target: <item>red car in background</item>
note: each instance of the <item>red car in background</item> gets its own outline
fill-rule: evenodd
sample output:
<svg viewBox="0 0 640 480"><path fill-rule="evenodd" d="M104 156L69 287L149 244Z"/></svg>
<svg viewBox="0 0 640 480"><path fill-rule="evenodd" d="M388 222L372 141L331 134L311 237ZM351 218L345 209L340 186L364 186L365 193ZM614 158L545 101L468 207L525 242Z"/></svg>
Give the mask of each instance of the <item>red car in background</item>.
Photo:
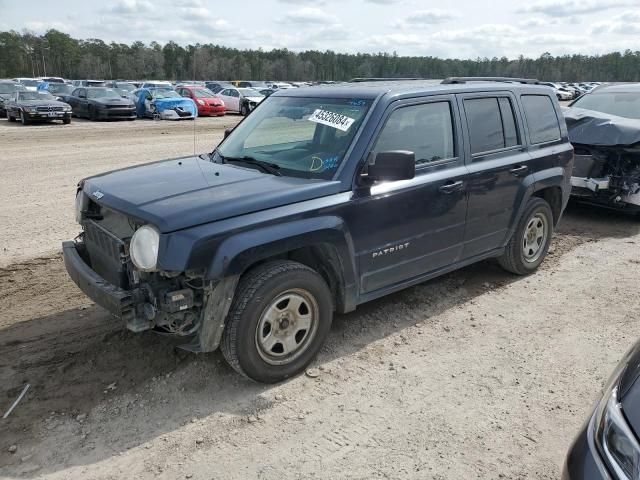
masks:
<svg viewBox="0 0 640 480"><path fill-rule="evenodd" d="M214 93L204 87L198 86L180 86L175 89L181 96L190 98L195 102L198 109L198 116L223 116L226 112L226 107L224 103L220 98L216 97Z"/></svg>

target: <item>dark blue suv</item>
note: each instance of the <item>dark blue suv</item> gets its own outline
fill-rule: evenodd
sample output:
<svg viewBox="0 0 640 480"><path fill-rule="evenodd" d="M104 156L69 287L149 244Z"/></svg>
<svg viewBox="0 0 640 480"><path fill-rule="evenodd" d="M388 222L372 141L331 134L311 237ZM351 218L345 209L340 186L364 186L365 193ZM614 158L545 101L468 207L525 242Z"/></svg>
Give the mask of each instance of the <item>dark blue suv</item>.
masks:
<svg viewBox="0 0 640 480"><path fill-rule="evenodd" d="M569 197L573 154L559 105L551 89L526 80L459 78L436 84L426 81L376 81L278 90L232 130L211 154L158 162L99 175L79 182L75 213L83 231L75 241L62 244L68 274L87 295L136 331L151 329L185 337L184 349L206 353L219 347L235 370L259 382L276 382L302 371L319 351L329 331L333 314L352 311L360 304L492 256L508 271L524 276L536 270L547 253L551 237Z"/></svg>

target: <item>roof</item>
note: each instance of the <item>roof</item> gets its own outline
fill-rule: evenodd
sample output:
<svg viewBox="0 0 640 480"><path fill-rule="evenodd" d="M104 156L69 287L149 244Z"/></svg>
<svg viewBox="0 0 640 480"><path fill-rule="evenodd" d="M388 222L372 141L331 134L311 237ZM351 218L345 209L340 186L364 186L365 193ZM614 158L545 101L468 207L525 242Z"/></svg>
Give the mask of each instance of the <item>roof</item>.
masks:
<svg viewBox="0 0 640 480"><path fill-rule="evenodd" d="M607 92L620 93L640 93L640 83L628 83L624 84L607 84L599 86L594 88L590 94L595 94Z"/></svg>
<svg viewBox="0 0 640 480"><path fill-rule="evenodd" d="M393 96L405 96L429 94L442 94L485 91L530 91L535 90L541 93L548 93L549 87L506 82L476 81L459 84L442 84L440 80L396 80L382 81L344 83L333 85L320 85L290 89L277 90L272 96L291 96L296 97L315 96L332 98L351 98L356 97L366 99L374 99L385 94Z"/></svg>

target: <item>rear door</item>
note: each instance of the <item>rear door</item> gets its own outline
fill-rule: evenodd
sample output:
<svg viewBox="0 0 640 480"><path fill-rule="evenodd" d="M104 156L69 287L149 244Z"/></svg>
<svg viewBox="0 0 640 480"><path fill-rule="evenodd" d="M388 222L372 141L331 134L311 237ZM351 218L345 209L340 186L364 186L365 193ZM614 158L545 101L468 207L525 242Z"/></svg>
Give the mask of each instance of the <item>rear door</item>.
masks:
<svg viewBox="0 0 640 480"><path fill-rule="evenodd" d="M531 158L527 151L523 133L523 123L515 97L510 91L501 92L461 94L457 96L459 106L465 120L462 123L468 139L467 146L467 166L469 170L467 222L464 241L463 259L468 259L503 246L507 242L510 227L516 218L519 206L526 192L527 185L531 180Z"/></svg>
<svg viewBox="0 0 640 480"><path fill-rule="evenodd" d="M455 98L450 94L396 102L390 106L372 146L370 155L385 151L406 150L414 152L416 157L415 179L375 184L354 200L356 204L350 210L348 222L352 229L361 274L361 294L377 296L376 292L384 292L453 264L459 259L462 250L466 209L466 180L467 172L461 147L461 132Z"/></svg>

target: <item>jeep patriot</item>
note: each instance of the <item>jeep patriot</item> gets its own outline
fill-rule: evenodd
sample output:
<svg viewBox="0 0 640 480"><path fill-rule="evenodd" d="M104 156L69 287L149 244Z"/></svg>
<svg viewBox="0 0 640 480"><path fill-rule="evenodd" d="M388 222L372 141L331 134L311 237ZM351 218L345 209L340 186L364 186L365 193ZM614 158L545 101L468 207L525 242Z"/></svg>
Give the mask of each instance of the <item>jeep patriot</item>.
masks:
<svg viewBox="0 0 640 480"><path fill-rule="evenodd" d="M453 78L438 84L419 80L355 82L338 85L278 90L241 121L210 154L167 160L110 172L80 181L76 198L76 217L83 230L76 239L62 244L68 274L85 294L136 332L152 329L184 338L183 348L197 353L220 349L233 369L257 382L277 382L303 371L319 351L329 332L334 313L352 312L358 305L492 256L508 271L522 276L534 272L546 256L552 234L569 199L573 152L557 99L551 89L522 79Z"/></svg>

